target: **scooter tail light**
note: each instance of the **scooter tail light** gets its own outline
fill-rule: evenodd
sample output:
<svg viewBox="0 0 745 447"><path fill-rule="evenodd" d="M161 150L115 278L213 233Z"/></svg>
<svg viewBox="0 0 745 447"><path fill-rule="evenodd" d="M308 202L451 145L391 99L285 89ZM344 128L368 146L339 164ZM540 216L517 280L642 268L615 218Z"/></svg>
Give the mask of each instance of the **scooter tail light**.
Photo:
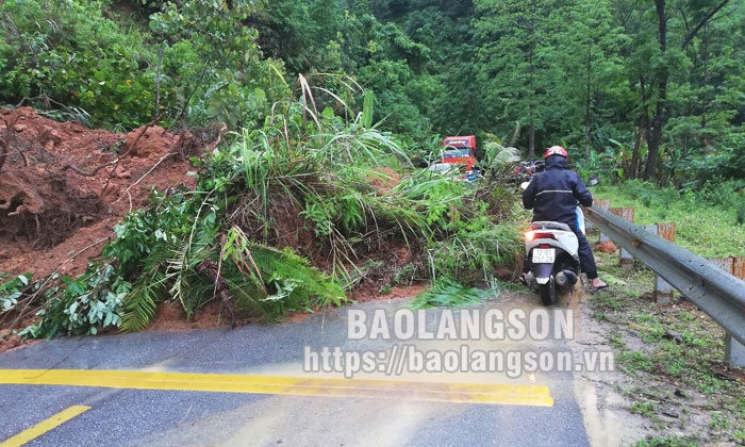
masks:
<svg viewBox="0 0 745 447"><path fill-rule="evenodd" d="M555 235L552 233L544 233L536 232L538 233L534 233L534 239L556 239Z"/></svg>
<svg viewBox="0 0 745 447"><path fill-rule="evenodd" d="M550 233L530 231L526 233L525 234L525 239L528 241L532 241L538 239L551 239L556 240L555 234L551 233Z"/></svg>

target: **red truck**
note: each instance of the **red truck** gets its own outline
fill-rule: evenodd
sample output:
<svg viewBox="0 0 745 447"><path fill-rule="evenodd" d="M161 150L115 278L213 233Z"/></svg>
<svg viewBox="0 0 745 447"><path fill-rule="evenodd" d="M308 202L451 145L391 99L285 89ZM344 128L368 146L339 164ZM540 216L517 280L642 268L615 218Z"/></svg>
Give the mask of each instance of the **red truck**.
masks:
<svg viewBox="0 0 745 447"><path fill-rule="evenodd" d="M443 153L442 163L449 164L462 165L466 166L466 171L471 171L476 163L476 138L473 134L469 136L449 136L445 137L444 142L445 149Z"/></svg>

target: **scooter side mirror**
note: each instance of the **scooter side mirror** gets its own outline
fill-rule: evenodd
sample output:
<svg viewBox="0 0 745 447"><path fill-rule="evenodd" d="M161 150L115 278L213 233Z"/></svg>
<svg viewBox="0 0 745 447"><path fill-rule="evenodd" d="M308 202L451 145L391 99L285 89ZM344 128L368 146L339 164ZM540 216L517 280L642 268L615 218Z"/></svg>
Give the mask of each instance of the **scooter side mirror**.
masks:
<svg viewBox="0 0 745 447"><path fill-rule="evenodd" d="M587 186L594 186L600 183L599 178L597 175L595 175L588 180Z"/></svg>

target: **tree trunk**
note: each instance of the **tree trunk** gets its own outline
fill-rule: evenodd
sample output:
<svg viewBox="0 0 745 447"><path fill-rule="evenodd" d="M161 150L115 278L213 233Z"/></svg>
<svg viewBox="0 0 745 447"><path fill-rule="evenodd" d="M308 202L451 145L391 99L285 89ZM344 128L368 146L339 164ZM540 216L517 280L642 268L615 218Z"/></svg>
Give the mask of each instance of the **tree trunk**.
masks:
<svg viewBox="0 0 745 447"><path fill-rule="evenodd" d="M535 124L534 120L535 106L534 91L535 87L534 82L534 75L535 71L534 60L536 45L535 41L533 37L534 31L532 23L529 27L529 33L531 36L530 40L528 57L529 69L529 127L528 131L529 145L529 160L535 160Z"/></svg>
<svg viewBox="0 0 745 447"><path fill-rule="evenodd" d="M627 178L639 178L641 169L641 147L644 141L647 130L647 120L640 117L635 133L634 146L630 163L629 170L627 174Z"/></svg>
<svg viewBox="0 0 745 447"><path fill-rule="evenodd" d="M591 154L591 102L592 86L591 63L592 47L590 44L588 51L586 68L587 76L585 106L585 161L589 163Z"/></svg>
<svg viewBox="0 0 745 447"><path fill-rule="evenodd" d="M641 149L648 131L649 123L648 118L649 114L648 107L648 97L645 79L643 77L639 79L640 90L640 94L642 106L640 115L636 123L634 146L630 163L629 170L627 174L627 178L640 178L642 161L641 158Z"/></svg>
<svg viewBox="0 0 745 447"><path fill-rule="evenodd" d="M535 157L535 130L534 121L532 117L532 112L529 121L529 159L534 161Z"/></svg>
<svg viewBox="0 0 745 447"><path fill-rule="evenodd" d="M585 133L585 162L589 163L591 154L591 126L589 118L589 100L586 105Z"/></svg>
<svg viewBox="0 0 745 447"><path fill-rule="evenodd" d="M657 76L657 83L658 95L655 113L650 131L647 138L648 144L648 149L647 162L644 177L645 180L654 180L657 175L659 153L662 137L662 132L665 121L666 94L668 79L668 68L662 65ZM667 18L665 15L665 0L655 0L656 7L659 23L659 41L661 54L664 60L666 52L666 32Z"/></svg>

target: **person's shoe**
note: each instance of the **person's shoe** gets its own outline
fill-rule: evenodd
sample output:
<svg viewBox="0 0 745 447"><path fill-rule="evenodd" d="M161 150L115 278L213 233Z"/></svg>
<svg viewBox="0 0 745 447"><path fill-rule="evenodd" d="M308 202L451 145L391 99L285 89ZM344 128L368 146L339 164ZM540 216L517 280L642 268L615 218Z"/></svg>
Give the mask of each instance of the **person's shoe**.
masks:
<svg viewBox="0 0 745 447"><path fill-rule="evenodd" d="M520 274L519 281L526 286L528 286L528 273L524 272Z"/></svg>
<svg viewBox="0 0 745 447"><path fill-rule="evenodd" d="M598 278L594 278L592 281L592 287L593 291L595 291L609 287L608 286L608 284Z"/></svg>

